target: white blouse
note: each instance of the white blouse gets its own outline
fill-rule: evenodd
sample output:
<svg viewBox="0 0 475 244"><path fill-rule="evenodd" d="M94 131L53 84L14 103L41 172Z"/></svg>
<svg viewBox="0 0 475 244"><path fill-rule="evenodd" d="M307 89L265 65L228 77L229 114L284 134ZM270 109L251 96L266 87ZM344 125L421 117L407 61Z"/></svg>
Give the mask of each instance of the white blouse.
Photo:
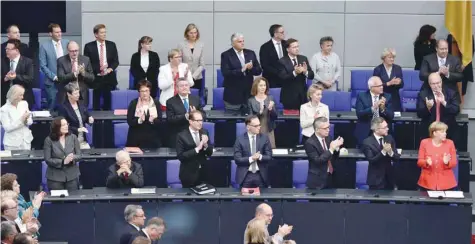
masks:
<svg viewBox="0 0 475 244"><path fill-rule="evenodd" d="M318 117L325 117L329 120L329 108L327 105L320 102L316 107L312 106L311 102L309 102L302 105L301 104L300 111L300 125L302 129L302 135L309 137L311 137L315 132L313 127L314 117L317 112L320 116Z"/></svg>
<svg viewBox="0 0 475 244"><path fill-rule="evenodd" d="M141 66L144 71L144 72L148 72L147 71L149 64L149 54L148 52L145 54L141 54L141 58L140 63Z"/></svg>
<svg viewBox="0 0 475 244"><path fill-rule="evenodd" d="M28 107L28 103L25 101L20 101L16 107L9 102L0 108L0 117L1 125L5 131L4 135L3 140L4 145L11 147L16 147L20 146L24 142L29 143L33 140L33 136L31 131L28 126L33 123L31 115L27 120L26 124L20 119L26 111L29 111Z"/></svg>

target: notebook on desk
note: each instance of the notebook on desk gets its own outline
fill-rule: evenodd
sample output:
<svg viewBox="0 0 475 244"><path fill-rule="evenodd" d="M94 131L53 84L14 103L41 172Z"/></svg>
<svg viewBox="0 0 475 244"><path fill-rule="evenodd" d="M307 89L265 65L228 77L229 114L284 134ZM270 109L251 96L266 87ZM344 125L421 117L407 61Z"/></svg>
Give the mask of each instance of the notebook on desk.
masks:
<svg viewBox="0 0 475 244"><path fill-rule="evenodd" d="M11 155L12 157L19 156L29 156L31 151L29 150L13 150L12 152L11 150Z"/></svg>

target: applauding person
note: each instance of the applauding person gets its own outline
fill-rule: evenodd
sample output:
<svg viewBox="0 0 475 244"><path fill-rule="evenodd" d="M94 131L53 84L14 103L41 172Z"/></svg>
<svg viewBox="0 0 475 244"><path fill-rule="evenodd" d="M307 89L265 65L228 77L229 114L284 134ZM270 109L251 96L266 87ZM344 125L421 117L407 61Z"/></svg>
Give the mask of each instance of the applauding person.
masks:
<svg viewBox="0 0 475 244"><path fill-rule="evenodd" d="M307 92L307 96L310 102L304 104L300 106L300 125L302 129L302 140L301 144L305 144L306 140L312 136L315 132L313 127L313 123L316 118L323 117L327 118L329 121L329 109L327 105L321 102L323 89L321 85L314 84L309 87Z"/></svg>

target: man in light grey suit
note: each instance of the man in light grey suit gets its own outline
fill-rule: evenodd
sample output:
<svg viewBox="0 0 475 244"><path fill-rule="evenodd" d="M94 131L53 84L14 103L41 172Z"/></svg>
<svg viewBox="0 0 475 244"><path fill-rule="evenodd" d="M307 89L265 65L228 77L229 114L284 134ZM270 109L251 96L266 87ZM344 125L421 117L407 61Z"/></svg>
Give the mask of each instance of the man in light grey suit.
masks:
<svg viewBox="0 0 475 244"><path fill-rule="evenodd" d="M58 84L57 67L57 59L68 53L66 48L69 41L61 38L62 34L61 27L57 24L52 23L48 26L51 39L40 44L39 56L40 70L44 73L45 77L44 82L44 88L46 93L47 103L48 110L53 111L55 107L56 103L56 96L58 91L56 85Z"/></svg>
<svg viewBox="0 0 475 244"><path fill-rule="evenodd" d="M58 104L62 104L66 99L66 93L64 87L67 84L71 82L75 83L79 86L80 92L80 101L87 109L89 102L89 95L88 88L91 87L92 83L94 80L94 76L92 68L91 63L88 57L79 54L79 46L75 41L70 41L67 46L68 54L58 59L57 62L58 79L59 83L58 90L58 94L57 98Z"/></svg>

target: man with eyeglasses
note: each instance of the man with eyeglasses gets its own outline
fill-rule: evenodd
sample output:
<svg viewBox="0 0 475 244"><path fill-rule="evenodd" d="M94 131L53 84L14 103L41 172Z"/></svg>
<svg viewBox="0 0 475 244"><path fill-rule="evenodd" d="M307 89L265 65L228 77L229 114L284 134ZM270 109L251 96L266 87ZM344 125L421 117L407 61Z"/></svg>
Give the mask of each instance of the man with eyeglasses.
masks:
<svg viewBox="0 0 475 244"><path fill-rule="evenodd" d="M384 118L388 125L390 131L391 131L392 123L394 116L391 99L391 95L383 92L383 84L380 78L375 76L369 78L368 82L368 86L369 90L365 92L360 92L357 97L356 104L356 113L358 120L355 129L355 135L359 146L361 146L364 139L369 136L371 130L370 129L371 120L374 118L380 117Z"/></svg>
<svg viewBox="0 0 475 244"><path fill-rule="evenodd" d="M1 202L1 221L10 221L16 224L15 225L15 226L17 233L21 233L21 231L20 227L16 221L18 217L19 212L17 203L14 199L8 198L6 199L2 199Z"/></svg>
<svg viewBox="0 0 475 244"><path fill-rule="evenodd" d="M237 166L235 180L242 188L253 188L258 187L263 188L268 186L268 164L272 159L272 151L270 141L268 135L260 133L261 125L257 115L250 115L245 119L245 123L247 130L244 134L237 136L234 148L234 159Z"/></svg>
<svg viewBox="0 0 475 244"><path fill-rule="evenodd" d="M292 232L293 226L290 226L286 224L282 225L279 225L278 232L276 233L272 236L269 235L268 230L266 227L266 243L281 244L284 242L283 238L288 235ZM255 214L255 218L253 219L257 219L264 220L267 227L270 225L274 215L273 216L273 211L271 206L265 203L260 203L256 208ZM246 240L247 232L248 232L248 228L247 227L244 233L244 240ZM249 244L245 242L244 242L244 244Z"/></svg>
<svg viewBox="0 0 475 244"><path fill-rule="evenodd" d="M58 87L57 100L58 104L63 104L66 99L66 92L64 86L69 83L75 84L79 87L80 91L80 102L87 108L89 104L89 93L88 89L92 86L92 82L94 81L94 77L92 68L91 63L88 57L79 54L79 46L75 41L70 41L67 46L68 54L57 59L57 65Z"/></svg>
<svg viewBox="0 0 475 244"><path fill-rule="evenodd" d="M396 149L395 141L392 136L388 132L388 125L382 117L377 117L372 120L371 125L371 129L374 133L363 141L363 146L362 150L369 163L367 178L367 184L369 185L369 189L378 190L394 190L395 183L394 181L393 164L399 160L400 156Z"/></svg>
<svg viewBox="0 0 475 244"><path fill-rule="evenodd" d="M329 136L330 125L329 120L325 117L319 117L315 119L313 124L315 132L305 143L304 146L309 162L309 167L306 185L308 188L315 189L335 188L334 175L336 172L335 163L339 156L339 148L344 144L344 139L340 137L332 141Z"/></svg>
<svg viewBox="0 0 475 244"><path fill-rule="evenodd" d="M194 187L200 184L210 182L206 178L203 171L203 166L208 158L213 154L213 146L209 141L209 134L207 130L203 128L203 118L202 114L198 109L193 111L189 112L189 127L181 132L177 135L176 152L181 164L180 163L179 177L183 187L188 188Z"/></svg>
<svg viewBox="0 0 475 244"><path fill-rule="evenodd" d="M127 205L124 211L124 217L127 222L127 224L122 232L123 233L120 237L120 244L128 244L131 242L131 238L137 234L144 226L146 217L141 205L135 205L129 204L131 205Z"/></svg>
<svg viewBox="0 0 475 244"><path fill-rule="evenodd" d="M138 163L132 162L128 152L123 150L121 150L116 153L116 164L110 166L108 170L108 175L106 183L106 187L111 188L140 188L144 186L144 182L143 171L142 166Z"/></svg>
<svg viewBox="0 0 475 244"><path fill-rule="evenodd" d="M279 75L279 73L281 66L278 59L288 55L287 52L284 27L279 24L274 24L269 27L269 32L271 39L265 43L260 47L259 55L262 68L262 76L268 80L270 88L282 87L282 81Z"/></svg>
<svg viewBox="0 0 475 244"><path fill-rule="evenodd" d="M441 75L437 72L435 72L430 74L428 79L429 87L423 88L418 95L416 108L418 117L421 118L421 125L422 131L421 140L428 137L429 135L428 129L430 124L435 121L441 121L448 125L447 137L456 143L458 138L458 126L455 118L460 111L460 102L457 94L454 90L444 87Z"/></svg>
<svg viewBox="0 0 475 244"><path fill-rule="evenodd" d="M178 133L186 129L189 125L189 113L193 111L199 111L203 112L200 102L200 100L198 96L191 95L190 88L190 83L185 79L179 79L176 83L177 94L166 101L166 108L167 120L169 127L169 147L176 147L176 137Z"/></svg>

